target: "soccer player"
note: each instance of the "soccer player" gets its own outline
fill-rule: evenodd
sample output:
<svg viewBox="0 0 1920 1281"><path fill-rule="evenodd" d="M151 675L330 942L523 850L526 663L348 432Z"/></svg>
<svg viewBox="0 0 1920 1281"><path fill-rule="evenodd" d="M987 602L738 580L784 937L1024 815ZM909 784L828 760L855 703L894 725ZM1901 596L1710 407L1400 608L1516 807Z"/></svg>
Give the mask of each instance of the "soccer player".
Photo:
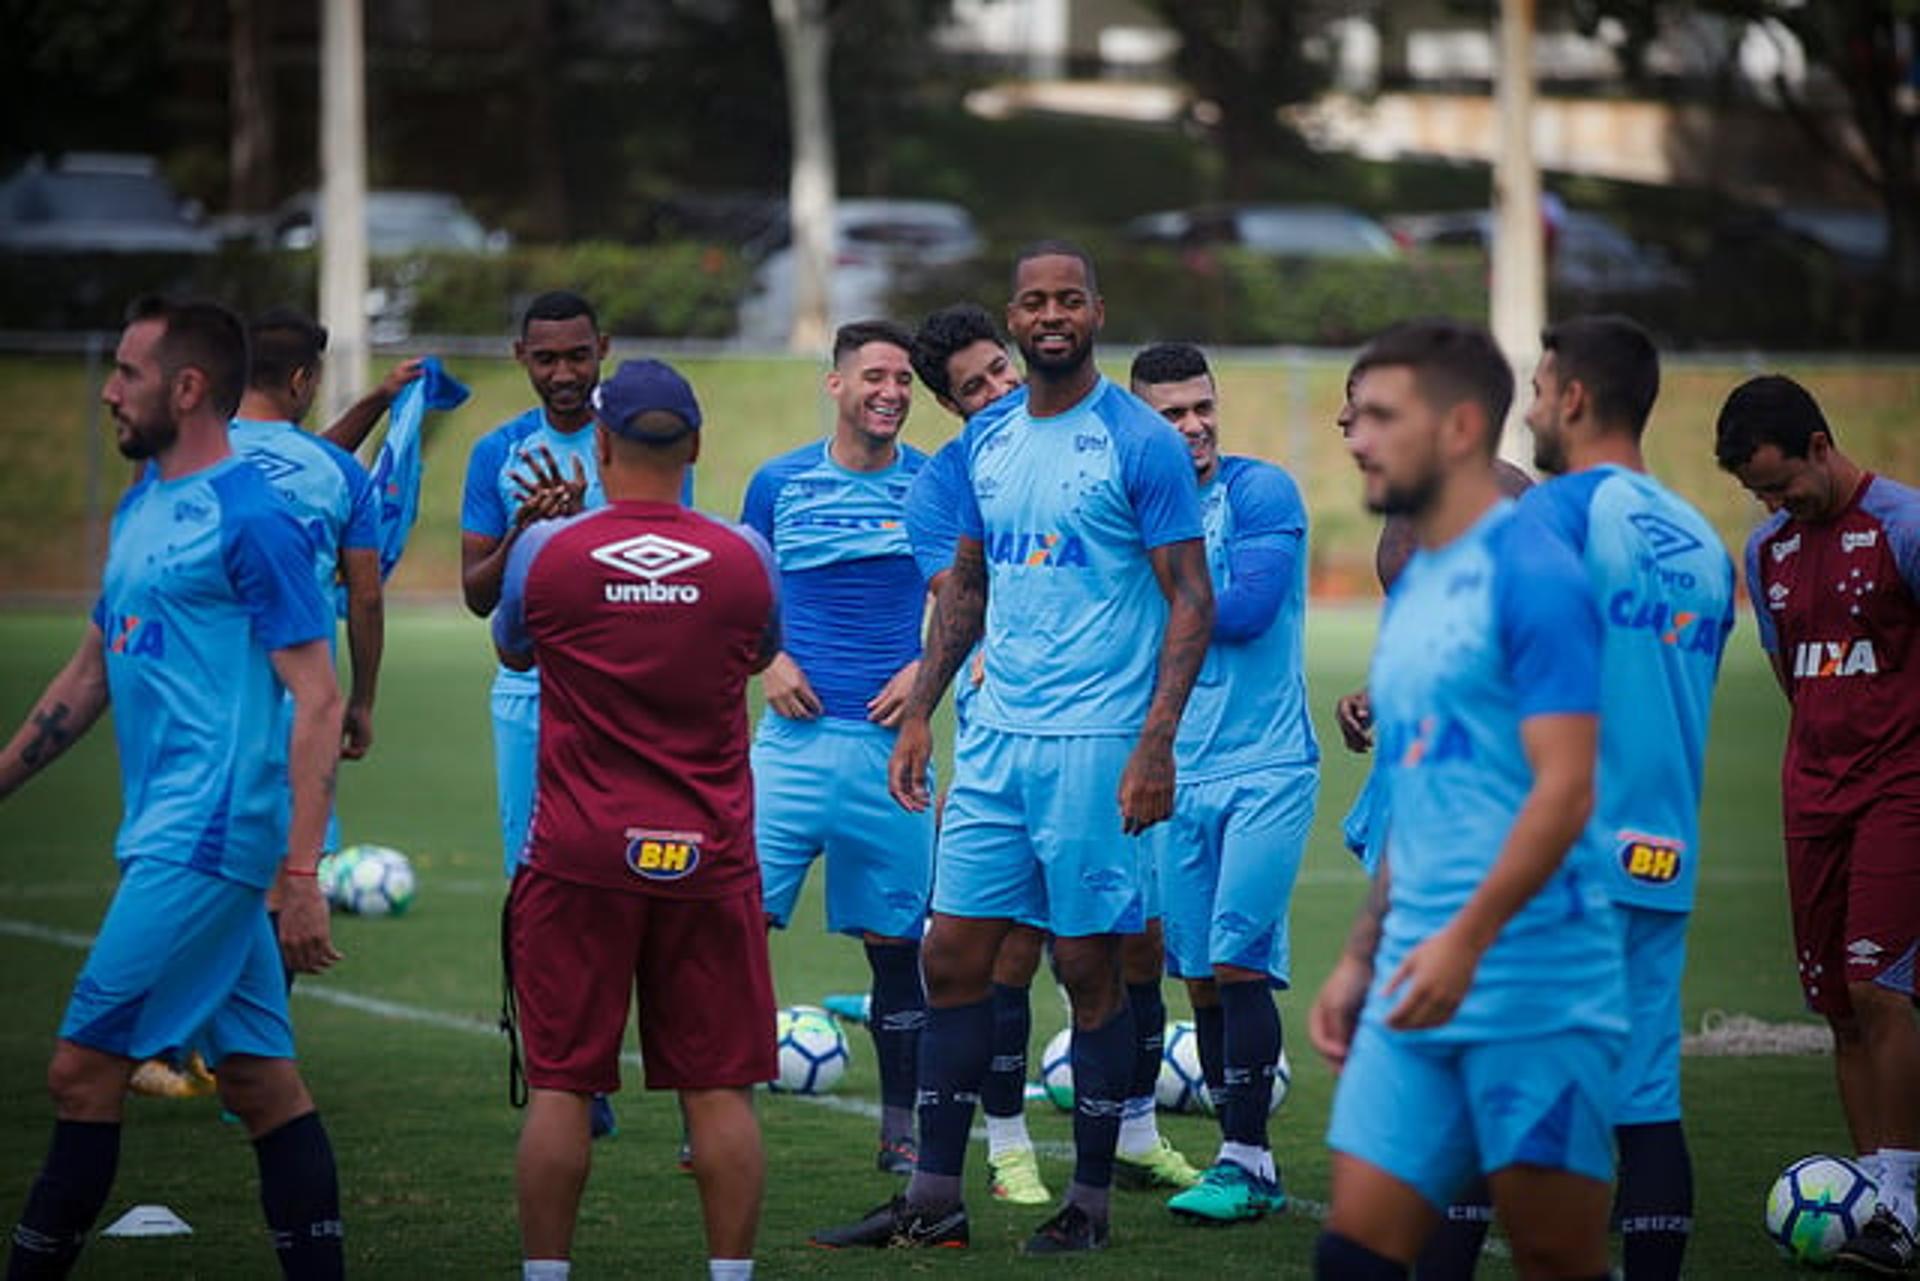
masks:
<svg viewBox="0 0 1920 1281"><path fill-rule="evenodd" d="M1717 420L1716 457L1772 513L1747 543L1746 574L1760 639L1792 708L1781 781L1788 878L1801 983L1808 1005L1826 1018L1833 1033L1839 1095L1855 1145L1879 1186L1879 1209L1838 1258L1865 1270L1896 1274L1915 1269L1915 1172L1920 1163L1920 1032L1914 1020L1915 958L1920 949L1920 635L1920 492L1865 470L1840 451L1816 399L1793 380L1778 375L1753 378L1731 393Z"/></svg>
<svg viewBox="0 0 1920 1281"><path fill-rule="evenodd" d="M9 1278L65 1277L114 1182L127 1082L137 1062L192 1044L206 1047L224 1105L242 1120L257 1152L263 1206L284 1276L327 1279L344 1274L339 1196L332 1148L295 1063L282 966L314 973L339 960L315 874L341 741L341 705L330 656L334 608L316 584L309 540L258 469L233 456L227 430L248 376L246 333L239 319L217 304L148 299L134 305L103 392L124 457L153 463L117 507L101 592L80 645L0 756L0 797L12 791L65 750L112 704L126 807L114 849L122 877L71 996L47 1074L57 1116L49 1151L13 1235ZM278 941L265 911L265 892L278 881L282 898ZM291 733L280 709L286 692L295 702Z"/></svg>
<svg viewBox="0 0 1920 1281"><path fill-rule="evenodd" d="M1172 811L1175 731L1206 648L1213 610L1193 472L1178 438L1145 404L1099 375L1092 352L1104 315L1091 259L1067 242L1042 241L1017 255L1006 324L1026 360L1028 384L973 417L964 431L967 486L954 558L890 768L892 794L909 810L926 809L931 709L983 635L987 674L968 716L982 740L958 758L946 809L924 965L931 1008L920 1061L920 1162L906 1193L852 1225L815 1234L820 1245L964 1246L970 1233L960 1189L972 1109L992 1054L992 964L1011 922L1044 920L1054 937L1055 959L1072 1003L1076 1165L1064 1206L1026 1241L1027 1253L1049 1255L1105 1248L1116 1137L1131 1077L1136 1037L1123 981L1119 940L1145 924L1146 871L1140 835Z"/></svg>
<svg viewBox="0 0 1920 1281"><path fill-rule="evenodd" d="M918 668L926 591L903 525L906 495L926 456L900 442L912 402L911 335L887 321L862 321L838 329L823 386L834 407L833 433L767 462L750 479L741 518L771 545L780 571L786 646L761 676L766 705L753 745L756 831L768 923L785 928L814 860L825 854L827 928L862 939L872 975L871 1029L881 1078L882 1113L876 1165L890 1174L911 1174L915 1156L913 1107L919 1039L926 1018L919 945L932 876L933 815L904 812L886 794L886 769L903 707Z"/></svg>
<svg viewBox="0 0 1920 1281"><path fill-rule="evenodd" d="M1149 346L1134 356L1131 389L1171 423L1185 441L1200 494L1208 564L1216 603L1211 642L1176 739L1177 786L1172 820L1154 835L1169 969L1186 983L1194 1012L1202 1068L1224 1135L1218 1155L1200 1183L1171 1197L1169 1209L1185 1218L1226 1223L1260 1218L1286 1204L1266 1129L1282 1026L1270 989L1289 986L1288 906L1314 812L1320 754L1307 709L1303 655L1308 517L1296 485L1280 467L1219 451L1219 394L1205 354L1188 343Z"/></svg>
<svg viewBox="0 0 1920 1281"><path fill-rule="evenodd" d="M1359 357L1349 449L1360 468L1369 509L1409 517L1419 546L1388 600L1369 685L1391 825L1384 872L1309 1017L1313 1043L1342 1070L1330 1122L1334 1204L1315 1253L1319 1277L1404 1278L1454 1193L1485 1172L1523 1277L1605 1277L1613 1081L1626 1029L1621 950L1608 897L1604 851L1582 834L1592 806L1600 687L1600 620L1578 560L1564 541L1502 499L1492 458L1512 393L1512 372L1489 334L1454 322L1414 322L1382 333Z"/></svg>
<svg viewBox="0 0 1920 1281"><path fill-rule="evenodd" d="M625 362L594 395L596 459L609 505L568 520L541 523L517 540L492 626L501 660L517 670L541 669L537 806L523 864L510 893L507 930L510 979L524 1035L530 1101L515 1163L526 1281L564 1279L590 1158L591 1096L618 1089L620 1043L636 996L647 1087L677 1090L691 1130L693 1158L714 1281L750 1277L765 1161L749 1090L776 1075L773 991L754 850L745 684L778 650L777 582L769 551L752 532L691 512L677 500L700 445L701 413L691 388L670 366L649 360Z"/></svg>

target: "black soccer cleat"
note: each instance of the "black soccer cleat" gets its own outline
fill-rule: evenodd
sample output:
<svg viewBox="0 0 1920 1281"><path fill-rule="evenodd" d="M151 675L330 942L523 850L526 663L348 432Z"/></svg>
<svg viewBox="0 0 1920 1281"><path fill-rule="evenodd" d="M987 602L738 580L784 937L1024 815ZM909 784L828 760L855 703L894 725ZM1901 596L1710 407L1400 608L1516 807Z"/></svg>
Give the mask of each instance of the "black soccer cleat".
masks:
<svg viewBox="0 0 1920 1281"><path fill-rule="evenodd" d="M1023 1246L1023 1254L1030 1256L1046 1256L1092 1252L1105 1249L1109 1242L1109 1225L1104 1222L1097 1222L1078 1205L1069 1202L1054 1216L1039 1227Z"/></svg>
<svg viewBox="0 0 1920 1281"><path fill-rule="evenodd" d="M908 1135L890 1142L884 1141L879 1145L876 1156L876 1168L883 1173L900 1177L911 1177L917 1165L917 1149L914 1139Z"/></svg>
<svg viewBox="0 0 1920 1281"><path fill-rule="evenodd" d="M853 1223L819 1230L810 1236L810 1244L823 1249L868 1248L896 1249L969 1248L970 1226L964 1204L956 1204L944 1212L929 1213L912 1209L903 1195L897 1195Z"/></svg>
<svg viewBox="0 0 1920 1281"><path fill-rule="evenodd" d="M1914 1234L1888 1207L1881 1205L1857 1234L1840 1247L1834 1256L1835 1262L1855 1270L1886 1276L1909 1276L1917 1274L1916 1262L1920 1257Z"/></svg>

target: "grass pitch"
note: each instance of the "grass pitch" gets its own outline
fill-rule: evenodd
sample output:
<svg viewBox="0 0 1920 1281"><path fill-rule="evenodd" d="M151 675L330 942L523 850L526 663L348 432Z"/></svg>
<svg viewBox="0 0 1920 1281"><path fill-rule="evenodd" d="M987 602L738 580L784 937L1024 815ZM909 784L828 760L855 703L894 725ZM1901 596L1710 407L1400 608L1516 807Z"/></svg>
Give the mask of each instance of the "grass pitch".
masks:
<svg viewBox="0 0 1920 1281"><path fill-rule="evenodd" d="M497 916L502 891L486 704L491 659L482 625L455 610L410 609L393 614L373 759L346 768L340 790L345 839L393 844L411 855L422 885L411 915L399 920L335 919L346 961L321 980L302 980L293 1005L304 1065L339 1154L352 1274L370 1278L517 1276L511 1157L519 1118L506 1104L504 1044L488 1031L498 1007ZM1338 844L1338 824L1361 779L1362 763L1342 751L1328 714L1335 696L1360 682L1373 631L1370 610L1312 609L1308 637L1311 694L1326 754L1319 813L1292 910L1297 989L1280 1000L1296 1072L1292 1096L1276 1118L1273 1139L1296 1212L1258 1224L1213 1232L1176 1223L1153 1194L1116 1193L1115 1248L1063 1266L1079 1276L1306 1277L1328 1172L1323 1136L1333 1077L1304 1042L1304 1008L1331 965L1361 892L1360 871ZM66 995L116 877L109 853L119 802L110 727L105 724L0 810L0 1123L0 1220L12 1221L44 1150L50 1116L40 1082ZM1711 1009L1775 1020L1804 1020L1793 975L1778 829L1777 768L1785 709L1754 647L1749 619L1732 642L1714 722L1702 836L1706 859L1684 993L1690 1027ZM974 1249L931 1257L816 1252L804 1243L810 1229L858 1215L898 1186L872 1170L873 1121L847 1106L873 1100L877 1086L869 1040L850 1028L855 1067L829 1104L764 1096L760 1108L771 1168L758 1254L763 1276L997 1275L1044 1212L1004 1209L985 1196L983 1145L968 1156ZM1786 1274L1759 1228L1767 1186L1791 1158L1846 1147L1827 1059L1811 1057L1689 1058L1684 1082L1699 1194L1691 1275L1718 1278ZM93 1241L78 1277L249 1278L273 1274L248 1146L211 1101L131 1101L120 1172L103 1224L136 1203L166 1203L195 1227L191 1238ZM695 1188L674 1166L679 1118L670 1098L645 1094L629 1068L618 1137L597 1146L575 1254L582 1277L704 1276ZM853 942L823 934L816 876L792 929L773 938L777 988L784 1004L865 986L865 962ZM9 732L78 637L84 616L0 614L0 709ZM1191 1158L1204 1165L1219 1138L1211 1121L1174 1115L1162 1127ZM1062 1004L1044 981L1036 988L1033 1057L1065 1020ZM1069 1118L1040 1103L1029 1114L1037 1139L1064 1146ZM1068 1180L1068 1161L1043 1155L1043 1170L1057 1194ZM1168 984L1170 1016L1185 1017L1185 995ZM1496 1256L1481 1275L1511 1275Z"/></svg>

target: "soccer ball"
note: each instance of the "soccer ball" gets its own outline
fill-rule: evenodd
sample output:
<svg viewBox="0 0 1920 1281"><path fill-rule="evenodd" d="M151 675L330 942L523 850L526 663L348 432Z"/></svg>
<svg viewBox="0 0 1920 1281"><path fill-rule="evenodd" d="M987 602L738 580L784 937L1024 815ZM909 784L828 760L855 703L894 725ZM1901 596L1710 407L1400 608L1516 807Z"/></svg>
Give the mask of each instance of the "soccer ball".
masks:
<svg viewBox="0 0 1920 1281"><path fill-rule="evenodd" d="M1193 1022L1182 1020L1168 1023L1164 1030L1161 1068L1155 1089L1156 1105L1166 1111L1214 1113L1214 1103L1205 1085L1199 1057L1197 1033ZM1269 1113L1277 1111L1291 1088L1291 1066L1283 1047L1276 1061L1270 1094Z"/></svg>
<svg viewBox="0 0 1920 1281"><path fill-rule="evenodd" d="M768 1087L774 1091L801 1094L817 1094L833 1090L850 1065L850 1048L838 1023L824 1009L804 1005L784 1008L777 1012L775 1026L778 1057L778 1077Z"/></svg>
<svg viewBox="0 0 1920 1281"><path fill-rule="evenodd" d="M1041 1058L1041 1084L1049 1100L1062 1111L1071 1111L1074 1106L1074 1095L1071 1056L1072 1031L1070 1027L1061 1029L1048 1043Z"/></svg>
<svg viewBox="0 0 1920 1281"><path fill-rule="evenodd" d="M1871 1216L1877 1202L1875 1183L1859 1166L1845 1157L1813 1155L1794 1162L1777 1178L1766 1200L1765 1231L1785 1255L1795 1261L1818 1266L1830 1263L1839 1247L1860 1230Z"/></svg>
<svg viewBox="0 0 1920 1281"><path fill-rule="evenodd" d="M345 912L366 916L401 916L408 910L414 898L416 882L412 867L405 855L396 850L376 845L353 845L331 856L321 874L322 889L331 904Z"/></svg>

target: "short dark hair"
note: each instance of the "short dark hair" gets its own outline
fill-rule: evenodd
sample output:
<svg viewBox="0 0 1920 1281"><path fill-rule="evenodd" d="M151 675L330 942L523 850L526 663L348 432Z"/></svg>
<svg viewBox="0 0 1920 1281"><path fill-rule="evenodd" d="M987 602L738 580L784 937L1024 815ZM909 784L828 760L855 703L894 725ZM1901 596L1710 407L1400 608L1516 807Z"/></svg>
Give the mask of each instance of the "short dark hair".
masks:
<svg viewBox="0 0 1920 1281"><path fill-rule="evenodd" d="M1204 354L1198 346L1184 342L1164 342L1145 347L1135 355L1130 368L1130 385L1137 386L1181 382L1201 376L1211 377L1211 370Z"/></svg>
<svg viewBox="0 0 1920 1281"><path fill-rule="evenodd" d="M1352 377L1381 367L1406 367L1412 370L1421 394L1438 408L1449 409L1468 399L1477 402L1486 414L1489 427L1486 449L1495 452L1514 395L1513 371L1491 335L1482 327L1447 319L1421 319L1395 324L1370 341L1355 361Z"/></svg>
<svg viewBox="0 0 1920 1281"><path fill-rule="evenodd" d="M1626 426L1637 439L1644 431L1660 386L1659 354L1651 338L1639 324L1622 315L1579 316L1548 327L1542 334L1542 350L1554 353L1557 372L1562 380L1578 379L1592 400L1594 413L1602 426Z"/></svg>
<svg viewBox="0 0 1920 1281"><path fill-rule="evenodd" d="M164 328L154 354L164 374L171 377L189 366L200 370L207 380L210 403L222 418L231 418L237 410L245 389L250 362L246 328L236 313L215 301L198 299L176 300L152 294L138 299L128 310L128 324L158 320Z"/></svg>
<svg viewBox="0 0 1920 1281"><path fill-rule="evenodd" d="M520 327L520 335L523 340L529 331L530 324L535 321L564 321L584 316L597 335L599 331L597 315L592 305L582 296L571 291L557 290L541 293L529 303L523 314Z"/></svg>
<svg viewBox="0 0 1920 1281"><path fill-rule="evenodd" d="M249 327L250 364L249 383L255 389L277 391L285 388L294 373L299 369L318 370L330 339L327 329L305 313L290 307L274 307L255 317Z"/></svg>
<svg viewBox="0 0 1920 1281"><path fill-rule="evenodd" d="M884 319L870 319L846 323L836 330L831 350L831 362L837 365L843 357L870 343L879 342L895 346L911 358L914 347L914 337L901 325Z"/></svg>
<svg viewBox="0 0 1920 1281"><path fill-rule="evenodd" d="M951 382L948 365L952 356L983 340L1004 347L1005 340L987 311L974 303L958 303L940 309L928 315L914 335L909 355L914 369L923 384L937 396L951 399Z"/></svg>
<svg viewBox="0 0 1920 1281"><path fill-rule="evenodd" d="M1097 297L1099 292L1096 268L1090 254L1075 242L1057 238L1045 238L1033 242L1020 249L1013 260L1009 287L1017 291L1020 268L1027 262L1041 257L1056 256L1070 257L1079 261L1084 269L1088 290Z"/></svg>
<svg viewBox="0 0 1920 1281"><path fill-rule="evenodd" d="M1824 433L1831 444L1834 434L1816 400L1801 384L1781 374L1757 376L1735 388L1724 404L1717 419L1715 451L1718 466L1730 472L1744 466L1762 445L1775 445L1786 458L1807 458L1813 434Z"/></svg>

